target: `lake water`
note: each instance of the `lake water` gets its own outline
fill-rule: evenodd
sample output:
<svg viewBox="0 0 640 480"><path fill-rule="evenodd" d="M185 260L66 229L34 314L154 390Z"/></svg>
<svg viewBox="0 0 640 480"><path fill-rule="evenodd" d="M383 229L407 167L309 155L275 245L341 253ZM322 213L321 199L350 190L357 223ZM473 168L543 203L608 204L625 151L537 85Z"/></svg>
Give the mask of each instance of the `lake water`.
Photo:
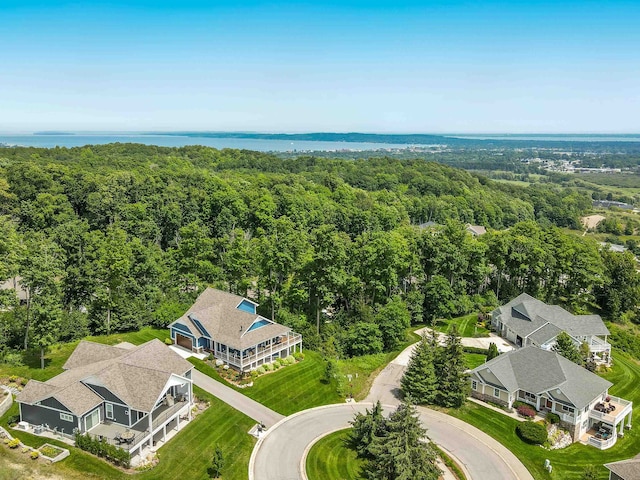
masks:
<svg viewBox="0 0 640 480"><path fill-rule="evenodd" d="M212 147L219 149L228 148L270 152L311 151L344 151L383 150L407 148L406 144L365 143L347 142L299 141L253 139L219 138L185 136L153 135L0 135L0 143L11 145L29 146L50 148L58 146L63 147L75 147L87 145L115 143L136 143L172 147L178 147L190 145L200 145Z"/></svg>
<svg viewBox="0 0 640 480"><path fill-rule="evenodd" d="M566 135L560 134L488 134L484 135L480 134L451 134L446 136L457 138L479 140L506 140L529 141L555 141L578 142L640 142L640 134L568 134Z"/></svg>

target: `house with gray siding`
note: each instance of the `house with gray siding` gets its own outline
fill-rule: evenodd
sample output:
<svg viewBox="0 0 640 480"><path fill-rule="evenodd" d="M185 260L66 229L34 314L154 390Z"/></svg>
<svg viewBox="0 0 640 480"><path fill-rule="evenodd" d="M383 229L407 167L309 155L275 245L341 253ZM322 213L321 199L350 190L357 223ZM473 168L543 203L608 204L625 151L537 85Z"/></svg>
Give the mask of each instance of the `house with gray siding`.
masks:
<svg viewBox="0 0 640 480"><path fill-rule="evenodd" d="M611 361L611 346L606 339L610 333L599 315L574 315L559 306L547 304L527 294L523 293L505 305L498 308L491 313L491 325L500 335L519 347L524 347L532 345L547 350L551 350L555 344L557 335L561 332L567 333L577 348L584 343L588 345L592 359L597 363L609 365Z"/></svg>
<svg viewBox="0 0 640 480"><path fill-rule="evenodd" d="M606 380L552 351L544 350L534 346L528 346L501 355L470 371L471 396L487 402L496 403L511 409L516 401L532 405L542 416L550 412L559 415L562 427L569 431L574 441L578 441L603 449L613 446L617 438L624 435L625 421L627 428L631 428L632 410L632 402L627 400L609 395L608 390L612 384Z"/></svg>
<svg viewBox="0 0 640 480"><path fill-rule="evenodd" d="M212 353L215 358L240 371L246 371L302 351L302 336L294 332L290 328L263 317L257 313L258 304L246 298L216 289L208 288L204 290L185 314L169 325L171 337L175 344L190 351Z"/></svg>
<svg viewBox="0 0 640 480"><path fill-rule="evenodd" d="M16 399L19 404L21 421L26 422L36 431L46 429L70 437L76 432L89 434L125 448L134 456L153 443L165 440L167 433L173 429L178 430L181 421L190 419L192 400L192 386L191 373L193 366L158 340L154 339L139 346L110 346L87 341L80 342L63 367L64 372L44 382L30 380Z"/></svg>
<svg viewBox="0 0 640 480"><path fill-rule="evenodd" d="M636 480L640 479L640 455L636 455L634 458L610 463L604 465L609 471L609 480Z"/></svg>

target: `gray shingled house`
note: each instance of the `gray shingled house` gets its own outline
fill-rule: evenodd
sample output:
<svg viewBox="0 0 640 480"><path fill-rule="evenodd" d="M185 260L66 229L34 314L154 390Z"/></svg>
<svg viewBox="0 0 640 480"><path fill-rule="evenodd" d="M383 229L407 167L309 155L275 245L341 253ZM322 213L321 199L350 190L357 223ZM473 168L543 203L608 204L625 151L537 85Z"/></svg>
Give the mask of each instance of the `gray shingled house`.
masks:
<svg viewBox="0 0 640 480"><path fill-rule="evenodd" d="M603 465L610 471L609 480L636 480L640 479L640 455L636 455L633 459L629 459L610 463Z"/></svg>
<svg viewBox="0 0 640 480"><path fill-rule="evenodd" d="M563 331L571 337L578 348L583 343L588 344L593 360L599 363L610 364L611 356L611 346L607 341L609 331L599 315L574 315L559 306L549 305L527 294L523 293L505 305L498 308L491 313L491 323L493 327L500 335L513 343L518 347L533 345L549 351L554 346L557 335Z"/></svg>
<svg viewBox="0 0 640 480"><path fill-rule="evenodd" d="M625 417L627 421L627 427L631 428L632 402L608 395L608 388L613 384L552 351L544 350L533 346L529 346L503 354L472 370L469 376L472 397L498 404L511 408L516 400L532 405L542 416L551 411L560 417L562 426L570 432L574 441L581 441L601 449L609 448L615 443L617 436L624 435Z"/></svg>
<svg viewBox="0 0 640 480"><path fill-rule="evenodd" d="M175 344L192 351L199 352L207 351L213 353L216 358L239 370L249 370L302 350L302 336L294 332L290 328L258 315L256 309L258 305L254 302L243 297L212 288L204 290L185 314L169 325L171 336Z"/></svg>
<svg viewBox="0 0 640 480"><path fill-rule="evenodd" d="M158 340L154 339L137 347L129 344L125 347L105 345L87 341L80 342L63 367L65 371L45 382L30 380L18 396L21 421L28 422L35 431L45 428L69 436L77 431L104 438L110 443L117 444L126 449L134 456L155 442L164 441L168 432L179 429L181 420L190 418L192 399L192 387L191 372L193 366Z"/></svg>

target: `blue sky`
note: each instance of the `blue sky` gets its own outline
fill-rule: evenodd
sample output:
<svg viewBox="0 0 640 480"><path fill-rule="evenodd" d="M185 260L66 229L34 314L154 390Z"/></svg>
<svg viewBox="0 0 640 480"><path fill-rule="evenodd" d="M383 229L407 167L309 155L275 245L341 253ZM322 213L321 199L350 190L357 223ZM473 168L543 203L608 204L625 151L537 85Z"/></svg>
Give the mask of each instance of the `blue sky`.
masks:
<svg viewBox="0 0 640 480"><path fill-rule="evenodd" d="M348 2L174 1L44 2L0 0L0 131L69 130L156 130L440 132L640 132L640 1L536 1Z"/></svg>

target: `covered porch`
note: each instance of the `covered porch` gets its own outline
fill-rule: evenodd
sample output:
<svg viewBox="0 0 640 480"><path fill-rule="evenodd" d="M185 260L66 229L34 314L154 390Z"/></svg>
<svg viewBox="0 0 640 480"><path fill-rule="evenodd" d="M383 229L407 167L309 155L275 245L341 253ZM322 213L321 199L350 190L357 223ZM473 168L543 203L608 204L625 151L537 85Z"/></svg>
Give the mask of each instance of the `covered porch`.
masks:
<svg viewBox="0 0 640 480"><path fill-rule="evenodd" d="M219 342L214 342L214 354L215 358L225 361L229 365L241 370L254 369L265 363L270 363L279 358L284 358L297 352L302 352L302 336L294 332L289 332L285 335L280 335L266 340L243 350L242 352Z"/></svg>

